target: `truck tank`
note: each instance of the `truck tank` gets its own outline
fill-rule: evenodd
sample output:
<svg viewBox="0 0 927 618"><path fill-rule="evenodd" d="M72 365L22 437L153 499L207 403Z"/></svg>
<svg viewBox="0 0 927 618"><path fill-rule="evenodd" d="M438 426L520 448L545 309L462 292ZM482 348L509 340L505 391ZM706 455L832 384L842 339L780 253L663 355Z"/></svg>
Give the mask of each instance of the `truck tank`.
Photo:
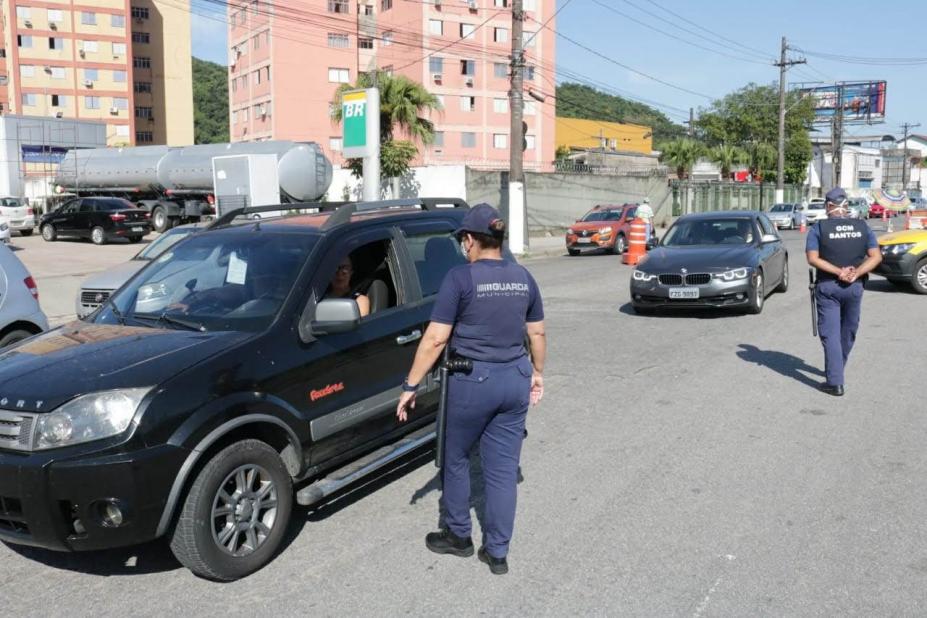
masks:
<svg viewBox="0 0 927 618"><path fill-rule="evenodd" d="M312 142L267 141L263 142L198 145L175 148L158 146L112 149L69 150L60 166L56 183L66 190L114 190L150 187L168 192L213 192L212 158L218 156L250 154L273 154L277 156L281 194L291 201L313 201L323 196L332 180L332 167L318 145Z"/></svg>

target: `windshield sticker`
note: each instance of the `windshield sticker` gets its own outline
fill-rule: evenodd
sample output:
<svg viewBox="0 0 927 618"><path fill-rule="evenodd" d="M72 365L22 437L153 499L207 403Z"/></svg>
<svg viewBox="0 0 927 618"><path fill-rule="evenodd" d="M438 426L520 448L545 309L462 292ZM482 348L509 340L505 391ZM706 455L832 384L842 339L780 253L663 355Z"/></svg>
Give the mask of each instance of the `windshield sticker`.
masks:
<svg viewBox="0 0 927 618"><path fill-rule="evenodd" d="M232 252L230 255L226 280L227 283L242 285L245 285L247 270L247 262L237 257L236 252Z"/></svg>

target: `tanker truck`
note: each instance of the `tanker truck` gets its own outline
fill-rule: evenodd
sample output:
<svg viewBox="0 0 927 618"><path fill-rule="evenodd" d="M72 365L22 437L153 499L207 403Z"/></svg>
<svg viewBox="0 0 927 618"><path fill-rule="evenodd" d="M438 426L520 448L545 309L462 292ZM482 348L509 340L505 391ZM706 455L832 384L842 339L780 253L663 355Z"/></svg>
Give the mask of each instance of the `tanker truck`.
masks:
<svg viewBox="0 0 927 618"><path fill-rule="evenodd" d="M216 203L213 185L213 158L218 156L271 154L276 155L281 203L309 202L317 200L324 195L332 180L332 166L315 142L264 141L260 142L198 145L184 147L150 146L119 148L75 149L69 151L61 162L55 182L59 193L66 193L84 197L118 197L126 199L149 212L155 231L162 232L181 223L194 222L216 214Z"/></svg>

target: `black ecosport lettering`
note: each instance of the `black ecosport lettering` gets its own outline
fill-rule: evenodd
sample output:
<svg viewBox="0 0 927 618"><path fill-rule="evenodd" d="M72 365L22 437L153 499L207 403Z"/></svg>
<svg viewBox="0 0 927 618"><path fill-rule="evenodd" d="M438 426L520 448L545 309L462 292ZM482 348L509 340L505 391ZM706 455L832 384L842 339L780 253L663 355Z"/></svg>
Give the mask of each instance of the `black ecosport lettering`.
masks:
<svg viewBox="0 0 927 618"><path fill-rule="evenodd" d="M434 375L422 382L418 405L410 422L399 425L393 410L444 273L465 260L453 235L468 205L455 199L419 199L342 205L308 204L239 210L219 219L210 229L182 241L148 265L89 317L28 340L0 356L0 541L66 551L92 550L135 544L166 535L178 560L200 577L231 581L265 566L280 546L294 501L312 505L348 483L433 440L438 386ZM350 292L334 298L330 285L337 272L351 271ZM288 216L260 221L248 220L249 213L294 208ZM357 295L368 297L370 313L361 317Z"/></svg>

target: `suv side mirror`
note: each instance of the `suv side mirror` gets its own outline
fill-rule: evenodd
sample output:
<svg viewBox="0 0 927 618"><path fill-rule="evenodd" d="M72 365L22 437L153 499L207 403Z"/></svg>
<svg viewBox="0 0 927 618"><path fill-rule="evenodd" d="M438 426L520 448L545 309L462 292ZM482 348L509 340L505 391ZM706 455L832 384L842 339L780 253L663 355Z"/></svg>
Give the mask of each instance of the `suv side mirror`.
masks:
<svg viewBox="0 0 927 618"><path fill-rule="evenodd" d="M355 300L347 298L324 299L315 306L315 318L310 325L311 334L315 336L348 332L356 329L361 318L359 308Z"/></svg>

